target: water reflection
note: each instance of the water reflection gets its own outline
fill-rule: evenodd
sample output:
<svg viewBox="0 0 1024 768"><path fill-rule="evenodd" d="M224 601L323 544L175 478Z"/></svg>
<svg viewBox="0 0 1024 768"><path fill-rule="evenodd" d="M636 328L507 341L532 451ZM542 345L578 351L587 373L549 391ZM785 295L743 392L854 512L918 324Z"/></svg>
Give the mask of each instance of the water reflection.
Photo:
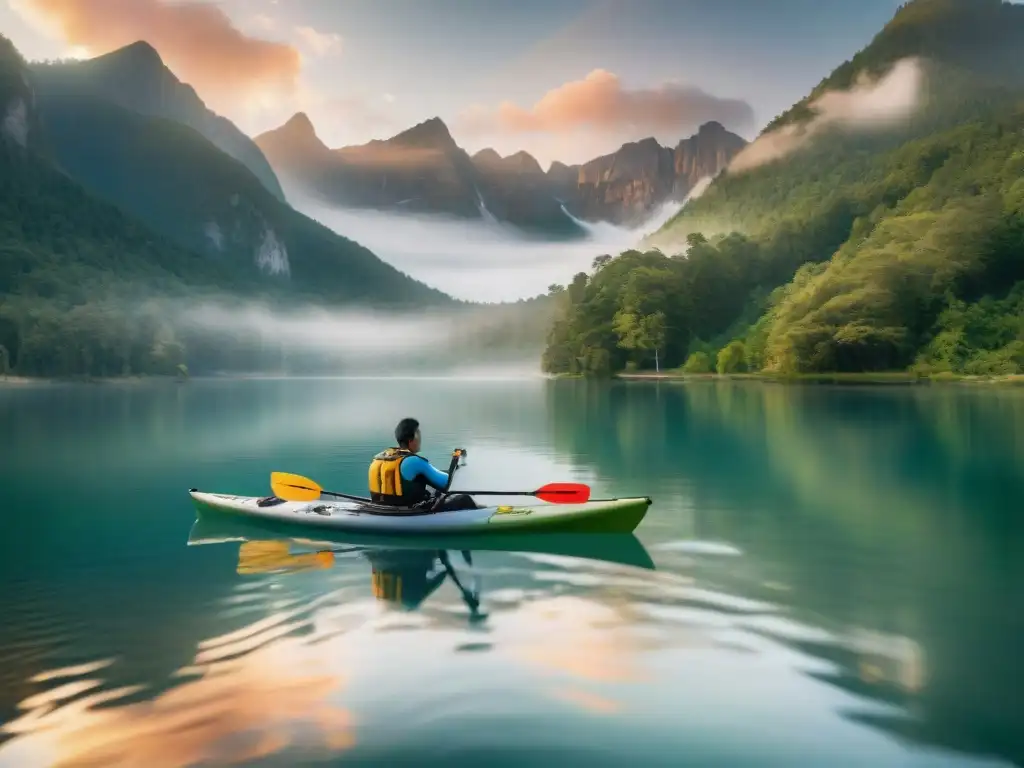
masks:
<svg viewBox="0 0 1024 768"><path fill-rule="evenodd" d="M659 500L659 510L675 508L697 538L728 544L743 554L739 562L702 567L701 580L730 593L773 602L789 620L781 624L764 616L748 625L773 641L827 665L804 673L856 698L841 709L843 717L921 746L1024 763L1024 705L1019 697L1024 665L1019 649L1024 633L1024 529L1020 506L1024 491L1024 392L921 387L899 391L729 384L652 385L564 385L561 381L548 390L558 447L604 476L625 472ZM656 536L679 525L656 516L639 534ZM794 620L817 628L789 635ZM865 711L865 703L891 709ZM658 569L674 568L661 556Z"/></svg>
<svg viewBox="0 0 1024 768"><path fill-rule="evenodd" d="M315 537L310 537L309 532L284 523L247 521L227 515L211 514L197 518L190 532L188 544L195 545L235 542L239 543L237 573L244 575L299 572L332 568L340 557L360 557L369 564L371 593L381 603L416 611L448 579L456 588L469 608L473 621L485 618L480 612L480 573L473 571L473 550L500 552L561 564L570 559L628 566L640 569L654 569L654 563L643 544L632 534L570 534L436 537L432 536L402 537L346 532L317 531ZM472 572L475 587L468 590L453 563L453 557Z"/></svg>
<svg viewBox="0 0 1024 768"><path fill-rule="evenodd" d="M312 624L312 617L290 620L277 614L238 633L208 641L195 656L194 663L175 674L186 681L155 697L133 698L142 688L137 686L101 690L101 678L64 674L68 682L20 702L21 715L4 726L5 733L16 736L0 748L0 764L7 766L189 766L203 764L242 764L276 753L297 742L319 744L329 753L336 753L354 744L352 712L337 700L345 688L346 676L337 645L314 645L298 631Z"/></svg>
<svg viewBox="0 0 1024 768"><path fill-rule="evenodd" d="M892 391L719 385L664 386L559 382L476 388L423 384L414 391L453 438L470 430L483 446L470 484L584 478L600 493L649 494L658 500L634 537L536 537L468 542L355 540L204 518L184 537L194 515L183 489L196 482L242 491L265 480L268 462L302 469L343 489L363 482L366 452L377 447L377 427L336 431L304 421L281 443L287 413L312 405L317 420L378 407L382 384L192 384L183 396L93 389L53 410L49 398L0 413L26 447L7 482L20 514L6 518L12 546L0 600L0 767L55 765L173 766L243 763L365 765L560 764L673 766L959 766L1024 764L1020 641L1024 634L1024 523L1021 517L1024 394L933 389ZM73 489L75 505L38 496L40 486ZM51 457L81 459L71 468L53 468Z"/></svg>
<svg viewBox="0 0 1024 768"><path fill-rule="evenodd" d="M292 542L286 539L244 541L239 547L237 572L241 575L296 572L312 569L322 570L333 567L336 553L358 552L370 563L370 581L373 596L381 602L407 610L416 610L449 577L462 594L474 620L482 618L479 612L479 589L471 591L464 587L452 564L448 550L391 550L384 548L350 547L337 550L293 551ZM467 550L460 550L465 565L472 567L472 554Z"/></svg>

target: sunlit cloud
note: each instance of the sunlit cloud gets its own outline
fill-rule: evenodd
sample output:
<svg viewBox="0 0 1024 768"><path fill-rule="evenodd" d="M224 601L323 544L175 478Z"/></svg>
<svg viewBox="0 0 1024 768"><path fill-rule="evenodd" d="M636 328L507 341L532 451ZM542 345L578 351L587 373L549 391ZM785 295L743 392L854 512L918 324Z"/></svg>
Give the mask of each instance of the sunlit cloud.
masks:
<svg viewBox="0 0 1024 768"><path fill-rule="evenodd" d="M630 89L625 87L617 75L596 68L581 80L568 82L549 91L531 107L526 108L510 102L503 102L496 108L475 106L462 113L459 129L468 133L567 133L583 129L593 129L610 133L633 132L637 137L667 131L685 132L714 119L734 130L745 130L754 124L753 110L745 101L717 97L694 86L668 83L652 88Z"/></svg>
<svg viewBox="0 0 1024 768"><path fill-rule="evenodd" d="M219 6L203 3L174 3L163 0L15 0L11 6L37 26L43 25L48 33L60 38L76 50L98 55L141 40L149 41L179 78L194 86L203 99L216 109L228 111L251 98L268 93L285 93L295 88L301 68L301 55L296 47L247 35L238 29Z"/></svg>

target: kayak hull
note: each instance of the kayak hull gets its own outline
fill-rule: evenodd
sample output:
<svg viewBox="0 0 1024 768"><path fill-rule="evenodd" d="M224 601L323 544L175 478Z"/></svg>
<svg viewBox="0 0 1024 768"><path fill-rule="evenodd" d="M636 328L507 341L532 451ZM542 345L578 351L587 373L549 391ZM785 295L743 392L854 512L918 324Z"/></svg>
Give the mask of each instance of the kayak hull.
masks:
<svg viewBox="0 0 1024 768"><path fill-rule="evenodd" d="M211 513L233 515L252 520L271 521L346 532L403 536L449 535L453 534L498 535L512 533L631 533L642 522L652 500L645 497L591 501L581 504L560 504L496 505L478 509L420 513L382 512L357 502L330 500L278 503L261 507L259 497L211 493L191 489L189 493L200 516Z"/></svg>

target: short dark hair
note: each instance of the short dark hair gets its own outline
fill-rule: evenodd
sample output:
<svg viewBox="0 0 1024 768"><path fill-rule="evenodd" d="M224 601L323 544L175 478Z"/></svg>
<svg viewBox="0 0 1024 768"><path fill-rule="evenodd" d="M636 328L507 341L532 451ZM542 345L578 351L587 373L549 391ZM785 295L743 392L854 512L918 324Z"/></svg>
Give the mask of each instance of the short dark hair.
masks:
<svg viewBox="0 0 1024 768"><path fill-rule="evenodd" d="M395 438L399 447L405 447L415 438L416 432L419 428L419 421L413 418L405 418L400 421L395 429Z"/></svg>

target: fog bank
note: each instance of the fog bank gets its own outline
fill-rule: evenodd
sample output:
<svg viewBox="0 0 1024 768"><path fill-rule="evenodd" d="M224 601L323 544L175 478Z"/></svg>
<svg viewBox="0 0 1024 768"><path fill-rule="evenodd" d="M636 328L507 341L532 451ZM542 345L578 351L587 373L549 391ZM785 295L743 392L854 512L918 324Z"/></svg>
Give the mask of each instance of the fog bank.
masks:
<svg viewBox="0 0 1024 768"><path fill-rule="evenodd" d="M382 259L410 276L459 299L477 302L514 301L546 293L552 283L567 284L579 271L589 271L595 257L602 254L614 255L637 246L643 236L658 227L681 207L680 201L666 204L655 211L648 223L638 229L629 229L606 223L581 223L588 233L588 238L571 240L544 239L499 222L480 220L461 220L452 218L334 207L289 190L289 200L295 208L336 232L365 246Z"/></svg>

